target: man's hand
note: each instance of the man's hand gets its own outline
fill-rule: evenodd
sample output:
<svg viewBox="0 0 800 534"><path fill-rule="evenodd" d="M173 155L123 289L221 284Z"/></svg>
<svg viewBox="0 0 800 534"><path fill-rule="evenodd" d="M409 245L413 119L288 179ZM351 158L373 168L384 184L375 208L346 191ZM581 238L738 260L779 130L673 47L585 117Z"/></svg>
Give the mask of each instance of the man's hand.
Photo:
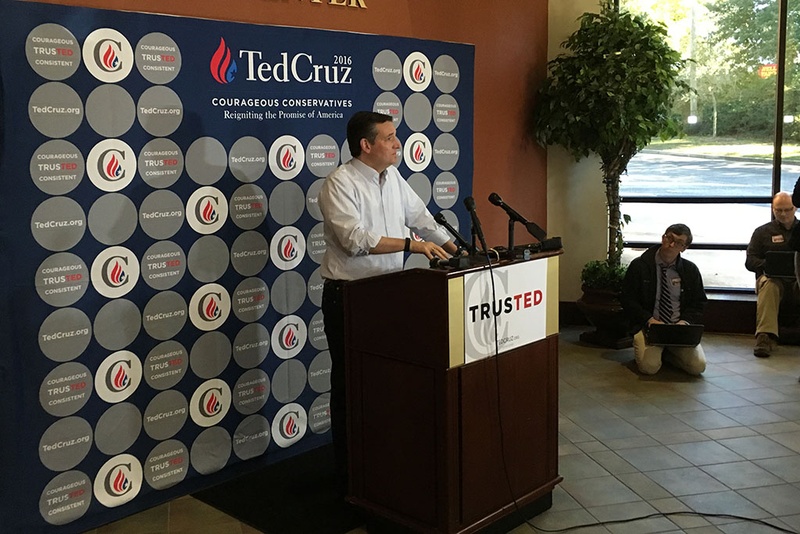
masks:
<svg viewBox="0 0 800 534"><path fill-rule="evenodd" d="M430 260L434 258L447 259L451 256L441 247L431 241L418 241L412 240L410 244L410 253L416 253L423 254Z"/></svg>

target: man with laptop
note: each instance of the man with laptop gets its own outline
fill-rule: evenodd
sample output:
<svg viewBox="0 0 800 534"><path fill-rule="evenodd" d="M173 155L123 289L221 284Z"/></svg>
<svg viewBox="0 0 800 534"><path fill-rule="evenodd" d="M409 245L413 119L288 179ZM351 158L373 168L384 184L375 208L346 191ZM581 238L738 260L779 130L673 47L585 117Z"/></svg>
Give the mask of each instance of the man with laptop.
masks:
<svg viewBox="0 0 800 534"><path fill-rule="evenodd" d="M623 283L621 297L621 304L631 323L635 361L640 372L649 375L655 374L662 367L662 358L692 375L700 375L706 369L706 358L702 347L699 343L702 332L702 320L706 297L701 275L696 265L682 257L681 253L691 244L693 238L690 229L685 224L673 224L667 228L662 236L661 244L651 247L629 264Z"/></svg>
<svg viewBox="0 0 800 534"><path fill-rule="evenodd" d="M769 357L778 343L778 313L782 301L787 300L798 302L798 285L794 270L794 253L789 243L792 231L798 223L795 214L796 209L792 202L792 196L787 192L779 192L773 197L772 206L773 220L755 229L748 245L745 265L748 270L755 273L756 279L757 308L756 313L756 335L754 353L756 357Z"/></svg>

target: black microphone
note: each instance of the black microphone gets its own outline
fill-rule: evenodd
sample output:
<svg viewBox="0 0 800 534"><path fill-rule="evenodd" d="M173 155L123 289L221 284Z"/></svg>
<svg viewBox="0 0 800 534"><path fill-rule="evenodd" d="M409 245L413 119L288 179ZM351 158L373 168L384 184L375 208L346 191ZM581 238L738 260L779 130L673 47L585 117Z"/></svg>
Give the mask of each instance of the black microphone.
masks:
<svg viewBox="0 0 800 534"><path fill-rule="evenodd" d="M540 241L543 241L546 237L546 232L540 227L536 223L530 222L512 208L506 204L498 194L493 192L489 195L488 199L490 203L503 209L508 215L512 221L518 222L524 225L529 233Z"/></svg>
<svg viewBox="0 0 800 534"><path fill-rule="evenodd" d="M488 247L485 240L480 221L476 212L475 205L475 199L471 196L469 196L464 199L464 203L471 216L472 226L477 235L484 253L488 252Z"/></svg>
<svg viewBox="0 0 800 534"><path fill-rule="evenodd" d="M459 247L469 250L471 248L469 243L467 241L447 220L443 213L441 211L434 216L434 220L438 223L446 228L454 237Z"/></svg>

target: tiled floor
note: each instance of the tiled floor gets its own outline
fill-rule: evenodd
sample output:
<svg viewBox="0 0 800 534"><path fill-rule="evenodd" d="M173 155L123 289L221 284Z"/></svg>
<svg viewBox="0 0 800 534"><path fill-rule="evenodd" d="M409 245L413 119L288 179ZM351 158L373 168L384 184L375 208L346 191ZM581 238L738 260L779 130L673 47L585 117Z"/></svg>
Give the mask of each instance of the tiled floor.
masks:
<svg viewBox="0 0 800 534"><path fill-rule="evenodd" d="M554 506L530 522L511 531L515 534L550 531L580 525L592 526L569 531L583 533L634 533L751 534L779 532L771 527L738 519L713 517L709 514L739 515L768 521L790 532L800 532L800 347L784 345L767 360L752 357L752 337L705 334L703 345L710 365L702 378L693 378L667 367L651 378L637 373L632 365L632 349L616 351L586 346L577 341L580 330L568 328L562 331L560 349L560 405L559 470L564 479L554 492ZM186 497L92 531L97 534L136 534L163 533L254 534L258 531L192 498ZM664 512L693 512L702 513L651 517L631 522L616 522ZM366 534L365 529L357 529L348 534Z"/></svg>

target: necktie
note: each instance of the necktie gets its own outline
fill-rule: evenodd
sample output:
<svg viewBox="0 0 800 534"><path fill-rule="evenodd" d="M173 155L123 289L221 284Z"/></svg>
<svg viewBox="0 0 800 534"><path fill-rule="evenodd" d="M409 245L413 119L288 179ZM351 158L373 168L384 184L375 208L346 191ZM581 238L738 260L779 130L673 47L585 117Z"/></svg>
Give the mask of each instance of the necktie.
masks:
<svg viewBox="0 0 800 534"><path fill-rule="evenodd" d="M660 293L658 306L659 316L660 320L666 323L672 323L672 314L673 310L672 305L666 266L661 266L660 285Z"/></svg>

